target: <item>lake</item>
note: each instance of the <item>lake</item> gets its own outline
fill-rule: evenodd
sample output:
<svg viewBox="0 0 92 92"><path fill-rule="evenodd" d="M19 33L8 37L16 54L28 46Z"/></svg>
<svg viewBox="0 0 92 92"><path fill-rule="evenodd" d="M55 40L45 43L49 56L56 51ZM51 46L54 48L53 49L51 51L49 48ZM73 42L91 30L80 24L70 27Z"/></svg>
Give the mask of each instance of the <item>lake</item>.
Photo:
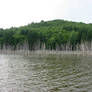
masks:
<svg viewBox="0 0 92 92"><path fill-rule="evenodd" d="M92 56L86 55L58 55L54 54L44 55L23 55L6 55L2 54L4 55L0 55L0 92L92 92Z"/></svg>

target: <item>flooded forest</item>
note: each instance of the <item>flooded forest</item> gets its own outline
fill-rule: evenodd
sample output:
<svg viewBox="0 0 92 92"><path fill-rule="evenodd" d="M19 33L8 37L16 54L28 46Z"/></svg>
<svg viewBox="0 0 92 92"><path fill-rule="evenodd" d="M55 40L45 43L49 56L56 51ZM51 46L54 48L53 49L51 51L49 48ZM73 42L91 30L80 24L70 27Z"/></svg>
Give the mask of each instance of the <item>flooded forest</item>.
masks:
<svg viewBox="0 0 92 92"><path fill-rule="evenodd" d="M37 23L31 22L33 23L24 26L18 27L13 27L6 29L0 29L0 49L3 50L49 50L66 51L91 51L92 49L92 24L87 24L80 22L74 22L70 21L60 20L44 21L42 20L41 22Z"/></svg>

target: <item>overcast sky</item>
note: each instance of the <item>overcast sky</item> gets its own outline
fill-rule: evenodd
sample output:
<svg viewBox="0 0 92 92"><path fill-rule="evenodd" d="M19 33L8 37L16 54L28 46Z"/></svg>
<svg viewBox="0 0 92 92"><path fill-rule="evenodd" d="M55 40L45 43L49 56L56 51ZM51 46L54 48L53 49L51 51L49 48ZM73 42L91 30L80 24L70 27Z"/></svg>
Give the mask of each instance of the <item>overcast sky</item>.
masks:
<svg viewBox="0 0 92 92"><path fill-rule="evenodd" d="M46 20L61 19L76 21L90 23L92 23L92 0L0 0L0 28L8 28L14 26L18 27L19 26L27 25L29 23L34 22L38 22L42 20Z"/></svg>

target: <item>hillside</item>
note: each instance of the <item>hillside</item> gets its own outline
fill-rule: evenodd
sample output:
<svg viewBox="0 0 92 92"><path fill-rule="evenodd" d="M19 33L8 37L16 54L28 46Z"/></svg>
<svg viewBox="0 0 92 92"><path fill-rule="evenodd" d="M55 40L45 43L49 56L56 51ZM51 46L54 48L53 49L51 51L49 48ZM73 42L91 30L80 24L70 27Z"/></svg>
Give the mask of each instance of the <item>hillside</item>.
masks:
<svg viewBox="0 0 92 92"><path fill-rule="evenodd" d="M39 23L32 23L25 26L17 27L19 28L14 27L7 29L0 29L0 49L9 49L14 50L18 49L29 50L39 50L43 49L48 50L91 50L92 44L91 45L92 35L92 24L87 24L80 22L81 23L76 22L60 20L54 20L50 21L42 21Z"/></svg>

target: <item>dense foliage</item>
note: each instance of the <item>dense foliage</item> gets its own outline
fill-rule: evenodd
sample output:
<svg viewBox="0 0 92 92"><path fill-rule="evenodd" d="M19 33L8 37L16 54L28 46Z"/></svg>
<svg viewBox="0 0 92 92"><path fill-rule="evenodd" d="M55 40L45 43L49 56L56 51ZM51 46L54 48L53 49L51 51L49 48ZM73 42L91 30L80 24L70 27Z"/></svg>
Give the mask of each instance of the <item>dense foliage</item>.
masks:
<svg viewBox="0 0 92 92"><path fill-rule="evenodd" d="M81 51L81 47L79 46L83 46L80 44L85 44L85 43L89 44L89 49L91 48L92 32L92 24L79 23L75 22L60 20L54 20L52 21L45 21L47 22L42 21L39 23L33 23L29 24L26 26L22 26L18 28L14 27L7 29L0 29L0 48L3 49L10 49L14 50L19 49L23 49L27 50L25 49L34 50L38 49L41 50L39 49L54 50L73 50L80 49Z"/></svg>

